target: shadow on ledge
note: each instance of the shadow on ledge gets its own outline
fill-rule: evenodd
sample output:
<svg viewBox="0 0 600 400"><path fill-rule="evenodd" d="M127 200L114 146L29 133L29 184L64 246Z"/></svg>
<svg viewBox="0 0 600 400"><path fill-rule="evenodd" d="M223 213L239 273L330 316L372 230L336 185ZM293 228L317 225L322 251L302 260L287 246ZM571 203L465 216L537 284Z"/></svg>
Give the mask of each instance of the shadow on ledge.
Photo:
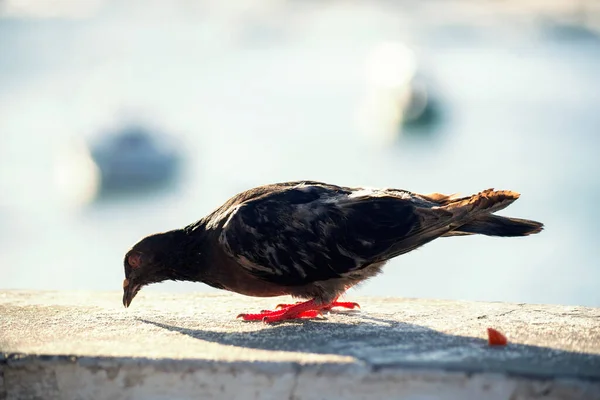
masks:
<svg viewBox="0 0 600 400"><path fill-rule="evenodd" d="M361 315L361 324L334 323L322 320L304 320L299 322L265 326L260 330L248 332L222 332L181 327L139 318L141 322L209 342L254 349L340 355L353 357L375 369L400 367L421 368L439 368L470 373L477 372L498 372L516 376L544 379L571 378L600 381L600 355L566 351L532 345L510 344L505 347L490 347L484 339L442 333L423 326Z"/></svg>

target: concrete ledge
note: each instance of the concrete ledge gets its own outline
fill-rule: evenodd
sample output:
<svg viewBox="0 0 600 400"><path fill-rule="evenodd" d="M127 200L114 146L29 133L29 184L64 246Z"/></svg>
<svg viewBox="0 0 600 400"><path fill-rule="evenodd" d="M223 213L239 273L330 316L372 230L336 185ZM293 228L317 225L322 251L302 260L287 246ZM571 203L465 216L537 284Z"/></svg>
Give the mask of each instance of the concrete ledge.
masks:
<svg viewBox="0 0 600 400"><path fill-rule="evenodd" d="M442 398L457 399L600 399L600 308L379 298L356 298L363 310L329 313L326 320L291 322L270 326L259 323L247 323L234 319L238 313L271 308L285 298L257 299L227 294L160 294L141 292L127 311L121 307L121 293L0 291L0 399L163 399L186 398L301 399ZM510 343L506 348L490 348L485 339L488 325L506 333Z"/></svg>

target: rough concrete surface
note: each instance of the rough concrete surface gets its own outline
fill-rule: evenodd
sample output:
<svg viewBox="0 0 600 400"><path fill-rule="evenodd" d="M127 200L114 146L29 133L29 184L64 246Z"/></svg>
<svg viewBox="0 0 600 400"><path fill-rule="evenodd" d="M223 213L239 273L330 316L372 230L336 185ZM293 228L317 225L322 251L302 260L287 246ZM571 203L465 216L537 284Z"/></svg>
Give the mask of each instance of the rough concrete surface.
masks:
<svg viewBox="0 0 600 400"><path fill-rule="evenodd" d="M347 298L361 303L362 310L333 312L326 315L326 319L268 325L234 319L238 313L259 311L290 300L285 298L258 299L229 294L161 294L141 292L128 310L121 306L121 293L2 291L0 299L0 399L165 399L188 398L293 399L438 399L600 399L600 309L583 307L384 298ZM486 327L493 327L505 333L509 340L509 346L499 348L489 347L486 340Z"/></svg>

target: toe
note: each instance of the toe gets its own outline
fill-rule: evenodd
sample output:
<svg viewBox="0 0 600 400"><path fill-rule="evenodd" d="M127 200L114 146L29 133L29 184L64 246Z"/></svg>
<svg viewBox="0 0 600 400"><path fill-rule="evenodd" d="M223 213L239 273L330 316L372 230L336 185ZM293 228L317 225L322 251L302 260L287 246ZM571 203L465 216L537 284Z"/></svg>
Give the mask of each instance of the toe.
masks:
<svg viewBox="0 0 600 400"><path fill-rule="evenodd" d="M349 309L360 308L360 306L358 303L354 302L334 302L336 303L331 303L333 304L329 307L338 307L345 308Z"/></svg>

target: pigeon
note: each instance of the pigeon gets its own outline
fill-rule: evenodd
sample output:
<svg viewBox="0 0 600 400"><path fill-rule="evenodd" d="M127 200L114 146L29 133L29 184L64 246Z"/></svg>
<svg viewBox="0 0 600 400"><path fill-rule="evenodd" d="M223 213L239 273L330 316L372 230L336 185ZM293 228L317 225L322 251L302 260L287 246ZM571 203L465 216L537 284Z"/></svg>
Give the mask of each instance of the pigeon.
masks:
<svg viewBox="0 0 600 400"><path fill-rule="evenodd" d="M513 191L488 189L471 196L446 195L438 193L420 194L398 189L380 188L346 187L314 181L293 181L260 186L235 195L207 216L183 228L155 234L143 238L126 253L124 260L123 305L128 308L140 289L146 285L167 280L202 282L213 287L249 296L262 297L289 295L300 300L296 303L279 305L275 309L237 315L244 320L269 323L304 318L316 318L335 307L357 309L358 303L337 301L348 289L379 274L388 260L416 249L440 237L479 235L507 237L525 236L541 232L543 223L530 220L495 215L520 197Z"/></svg>

